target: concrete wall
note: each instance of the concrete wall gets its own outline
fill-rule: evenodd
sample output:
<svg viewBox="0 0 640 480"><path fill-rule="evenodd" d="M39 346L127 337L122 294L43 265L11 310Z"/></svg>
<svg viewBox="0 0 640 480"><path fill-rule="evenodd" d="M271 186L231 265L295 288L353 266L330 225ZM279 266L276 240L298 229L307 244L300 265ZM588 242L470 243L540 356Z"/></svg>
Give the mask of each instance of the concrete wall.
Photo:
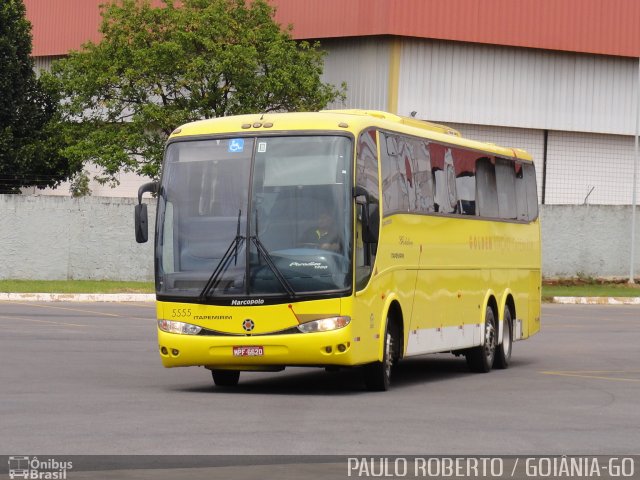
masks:
<svg viewBox="0 0 640 480"><path fill-rule="evenodd" d="M88 279L153 280L153 243L137 244L134 237L133 218L135 199L89 197L80 199L40 196L0 195L0 279ZM627 276L629 272L631 221L631 206L563 205L546 205L541 207L543 243L543 274L547 277L572 276L579 274L590 276ZM637 211L636 272L640 278L640 207ZM144 200L149 203L150 234L153 230L156 201Z"/></svg>
<svg viewBox="0 0 640 480"><path fill-rule="evenodd" d="M631 230L632 210L631 206L590 205L544 205L541 209L541 216L543 248L543 276L551 277L575 276L579 274L596 277L628 277L630 270ZM636 208L635 277L640 277L640 208Z"/></svg>
<svg viewBox="0 0 640 480"><path fill-rule="evenodd" d="M78 199L66 197L10 195L0 195L0 279L82 279L103 280L107 279L147 281L153 279L153 243L140 244L135 243L134 224L134 209L137 199L89 197ZM153 232L155 213L155 201L144 200L152 204L149 209L150 232Z"/></svg>

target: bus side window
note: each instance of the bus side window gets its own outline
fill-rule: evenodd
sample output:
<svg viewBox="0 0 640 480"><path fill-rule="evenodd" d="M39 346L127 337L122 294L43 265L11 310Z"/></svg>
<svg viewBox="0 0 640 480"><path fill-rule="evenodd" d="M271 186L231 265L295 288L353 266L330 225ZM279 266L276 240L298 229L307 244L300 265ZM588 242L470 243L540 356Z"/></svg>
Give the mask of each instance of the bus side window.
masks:
<svg viewBox="0 0 640 480"><path fill-rule="evenodd" d="M533 164L526 164L516 163L515 168L515 185L517 212L517 219L524 221L534 221L538 216L538 205L537 188L535 168Z"/></svg>
<svg viewBox="0 0 640 480"><path fill-rule="evenodd" d="M431 213L435 212L434 199L434 188L429 147L428 141L417 140L413 142L413 146L411 162L413 166L413 181L415 185L415 211L422 213Z"/></svg>
<svg viewBox="0 0 640 480"><path fill-rule="evenodd" d="M377 133L375 129L370 129L361 133L358 139L356 156L356 186L362 187L369 193L369 211L379 213L379 199L378 150ZM361 290L367 285L372 273L377 248L377 244L364 243L363 238L363 223L365 212L364 206L356 202L356 225L354 254L355 258L356 289Z"/></svg>
<svg viewBox="0 0 640 480"><path fill-rule="evenodd" d="M380 133L381 150L381 159L380 157L382 180L382 192L384 216L397 212L409 212L409 193L405 170L405 164L402 158L400 149L405 150L404 142L400 141L399 137L386 133Z"/></svg>
<svg viewBox="0 0 640 480"><path fill-rule="evenodd" d="M496 174L494 160L486 157L477 160L476 167L476 184L478 204L478 212L481 217L494 218L499 218L498 198L496 182Z"/></svg>
<svg viewBox="0 0 640 480"><path fill-rule="evenodd" d="M527 200L527 210L528 214L527 221L534 221L538 216L538 207L537 186L535 168L533 164L523 164L524 174L524 178Z"/></svg>
<svg viewBox="0 0 640 480"><path fill-rule="evenodd" d="M528 215L527 196L524 179L524 171L522 163L516 162L514 166L515 174L515 183L516 205L517 220L524 221L528 221Z"/></svg>
<svg viewBox="0 0 640 480"><path fill-rule="evenodd" d="M381 141L384 146L381 150L382 191L383 205L385 216L395 213L431 213L435 212L434 199L434 186L429 147L429 143L410 136L380 133Z"/></svg>
<svg viewBox="0 0 640 480"><path fill-rule="evenodd" d="M455 172L455 189L457 196L457 203L455 213L463 215L476 216L476 165L477 153L472 151L460 149L453 149L453 153Z"/></svg>
<svg viewBox="0 0 640 480"><path fill-rule="evenodd" d="M503 219L517 219L515 180L516 180L513 162L507 159L497 158L495 167L496 171L496 178L499 216Z"/></svg>

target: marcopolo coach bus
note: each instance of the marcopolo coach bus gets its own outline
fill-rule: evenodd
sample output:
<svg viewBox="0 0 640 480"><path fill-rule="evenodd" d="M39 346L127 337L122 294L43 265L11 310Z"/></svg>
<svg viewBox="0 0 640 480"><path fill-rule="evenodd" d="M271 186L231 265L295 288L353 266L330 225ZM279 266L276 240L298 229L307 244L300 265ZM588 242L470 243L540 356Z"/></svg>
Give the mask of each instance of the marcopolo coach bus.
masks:
<svg viewBox="0 0 640 480"><path fill-rule="evenodd" d="M529 337L540 329L541 262L536 179L533 161L526 151L469 140L447 127L376 111L343 110L308 113L259 114L227 117L190 123L175 130L167 143L161 181L141 186L136 211L136 236L139 243L147 240L147 215L142 193L156 191L158 200L155 234L155 263L159 351L164 367L202 366L211 371L215 385L236 386L241 371L276 371L288 366L361 367L365 385L369 390L387 390L394 365L403 358L441 351L464 356L471 371L482 372L509 366L513 342Z"/></svg>

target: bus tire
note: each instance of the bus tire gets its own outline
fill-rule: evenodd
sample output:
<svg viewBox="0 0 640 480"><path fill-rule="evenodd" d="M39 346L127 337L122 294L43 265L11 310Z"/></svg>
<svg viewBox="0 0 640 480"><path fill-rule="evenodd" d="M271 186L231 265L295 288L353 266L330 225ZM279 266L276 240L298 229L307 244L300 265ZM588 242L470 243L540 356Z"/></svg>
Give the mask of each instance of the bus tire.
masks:
<svg viewBox="0 0 640 480"><path fill-rule="evenodd" d="M470 349L465 353L467 364L471 371L478 373L486 373L490 371L496 354L497 332L494 312L491 306L487 306L485 314L484 337L484 344Z"/></svg>
<svg viewBox="0 0 640 480"><path fill-rule="evenodd" d="M383 357L382 361L373 362L364 366L364 379L366 388L370 391L388 391L391 381L391 373L395 357L397 359L396 350L398 342L389 318L388 317L385 335Z"/></svg>
<svg viewBox="0 0 640 480"><path fill-rule="evenodd" d="M497 346L493 368L504 369L508 368L512 352L513 342L513 336L512 315L508 304L505 308L503 323L503 342Z"/></svg>
<svg viewBox="0 0 640 480"><path fill-rule="evenodd" d="M215 385L218 386L229 387L237 385L239 381L240 371L234 370L211 370L212 377Z"/></svg>

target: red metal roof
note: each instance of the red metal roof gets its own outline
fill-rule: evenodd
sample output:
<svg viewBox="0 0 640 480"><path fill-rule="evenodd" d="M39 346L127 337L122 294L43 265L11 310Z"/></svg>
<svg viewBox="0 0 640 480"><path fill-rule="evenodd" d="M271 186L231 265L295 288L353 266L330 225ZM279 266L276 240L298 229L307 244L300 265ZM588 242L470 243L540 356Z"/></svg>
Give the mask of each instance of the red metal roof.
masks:
<svg viewBox="0 0 640 480"><path fill-rule="evenodd" d="M313 39L377 35L393 35L589 53L633 57L640 57L640 0L271 0L278 10L276 18L283 25L294 24L294 38ZM27 14L33 25L34 45L33 52L34 56L62 55L71 49L77 49L87 40L98 40L99 6L104 0L25 0Z"/></svg>

